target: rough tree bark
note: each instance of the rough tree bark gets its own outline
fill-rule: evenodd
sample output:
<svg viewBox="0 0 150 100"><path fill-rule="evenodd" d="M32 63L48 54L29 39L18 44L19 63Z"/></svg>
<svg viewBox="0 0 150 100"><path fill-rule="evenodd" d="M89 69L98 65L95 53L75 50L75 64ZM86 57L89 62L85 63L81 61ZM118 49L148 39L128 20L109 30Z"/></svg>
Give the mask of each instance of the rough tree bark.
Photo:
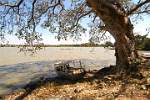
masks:
<svg viewBox="0 0 150 100"><path fill-rule="evenodd" d="M100 17L105 24L104 29L108 31L114 38L116 42L115 45L115 49L116 63L117 69L119 72L126 71L132 66L136 67L136 64L135 64L139 58L138 54L135 48L135 42L133 32L133 26L125 11L122 6L119 2L116 2L119 0L87 0L87 3L97 15L98 16Z"/></svg>

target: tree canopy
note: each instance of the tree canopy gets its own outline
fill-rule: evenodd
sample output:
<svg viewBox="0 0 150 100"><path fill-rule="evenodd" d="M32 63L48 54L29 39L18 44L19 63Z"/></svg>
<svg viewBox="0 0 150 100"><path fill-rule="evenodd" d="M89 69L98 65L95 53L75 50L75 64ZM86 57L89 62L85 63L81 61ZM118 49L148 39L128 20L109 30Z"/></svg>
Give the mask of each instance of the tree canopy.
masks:
<svg viewBox="0 0 150 100"><path fill-rule="evenodd" d="M57 39L67 39L68 37L72 37L78 39L81 35L83 33L87 31L87 26L86 28L83 24L82 26L82 21L88 19L89 24L88 25L90 36L91 39L98 42L99 41L105 37L105 32L106 34L107 30L105 30L105 24L102 19L98 17L97 13L95 13L95 11L88 2L91 0L0 0L0 36L2 40L6 34L14 34L20 39L25 39L28 44L32 45L37 42L41 40L41 38L42 32L37 32L37 28L41 27L47 29L52 33L57 33ZM150 14L150 0L106 0L108 1L102 0L93 0L96 2L105 2L106 5L111 8L116 9L117 13L121 13L122 11L125 12L126 16L131 17L142 18L140 17L144 14ZM110 5L110 4L110 3L114 5Z"/></svg>

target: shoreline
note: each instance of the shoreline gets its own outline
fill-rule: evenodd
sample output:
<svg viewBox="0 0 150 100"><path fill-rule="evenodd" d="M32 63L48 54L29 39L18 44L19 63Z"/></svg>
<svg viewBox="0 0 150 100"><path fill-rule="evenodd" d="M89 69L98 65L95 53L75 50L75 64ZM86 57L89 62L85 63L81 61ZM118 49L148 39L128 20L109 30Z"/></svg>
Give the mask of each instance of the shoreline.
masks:
<svg viewBox="0 0 150 100"><path fill-rule="evenodd" d="M114 98L118 100L121 99L121 100L130 99L150 100L150 75L149 77L150 70L150 64L148 59L147 63L145 63L139 66L139 73L137 73L137 76L125 77L121 77L118 75L113 73L110 67L95 71L87 72L87 73L84 78L76 81L71 81L69 80L56 78L52 79L47 79L43 80L42 78L37 82L31 83L25 86L23 90L21 91L16 91L11 94L1 97L6 100L9 99L13 100L17 98L18 99L23 99L27 100L34 99L53 99L51 98L58 99L66 99L68 100L73 99L75 100L89 98L90 100L99 99L109 99Z"/></svg>

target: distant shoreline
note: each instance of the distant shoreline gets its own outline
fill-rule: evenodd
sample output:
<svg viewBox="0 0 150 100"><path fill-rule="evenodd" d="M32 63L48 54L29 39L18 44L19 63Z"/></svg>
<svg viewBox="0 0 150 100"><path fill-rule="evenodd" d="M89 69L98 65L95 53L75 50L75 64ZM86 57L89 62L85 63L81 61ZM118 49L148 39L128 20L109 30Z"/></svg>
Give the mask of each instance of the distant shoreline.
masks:
<svg viewBox="0 0 150 100"><path fill-rule="evenodd" d="M104 47L104 46L96 44L95 45L81 44L71 45L73 44L69 45L33 45L33 47ZM0 45L0 47L30 47L30 45L13 45L15 44L11 45L13 44L9 44L7 45Z"/></svg>

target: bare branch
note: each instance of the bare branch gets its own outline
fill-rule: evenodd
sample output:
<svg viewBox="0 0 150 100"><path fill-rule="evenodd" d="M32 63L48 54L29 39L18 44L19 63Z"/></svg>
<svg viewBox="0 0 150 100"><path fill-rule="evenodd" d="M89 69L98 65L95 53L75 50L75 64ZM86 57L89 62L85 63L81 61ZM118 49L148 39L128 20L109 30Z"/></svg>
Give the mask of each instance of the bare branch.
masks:
<svg viewBox="0 0 150 100"><path fill-rule="evenodd" d="M49 9L52 9L52 12L54 15L56 7L59 6L61 7L61 9L59 13L60 13L64 10L65 10L64 6L61 1L61 0L58 1L58 2L54 4L49 6L44 10L43 9L43 13L42 11L38 16L35 17L38 18L39 18L43 15L49 11ZM52 0L50 3L52 4L54 1L55 0Z"/></svg>
<svg viewBox="0 0 150 100"><path fill-rule="evenodd" d="M91 10L87 12L78 17L78 18L75 25L74 24L74 28L78 23L80 19L88 15L94 11Z"/></svg>
<svg viewBox="0 0 150 100"><path fill-rule="evenodd" d="M0 6L7 6L12 8L17 7L18 7L22 4L24 0L20 0L17 4L13 4L5 3L0 2Z"/></svg>
<svg viewBox="0 0 150 100"><path fill-rule="evenodd" d="M139 3L127 13L127 15L131 15L132 14L139 9L139 8L148 3L150 3L150 0L146 0L144 1L140 3ZM142 0L138 1L140 2Z"/></svg>
<svg viewBox="0 0 150 100"><path fill-rule="evenodd" d="M93 24L95 22L97 15L95 13L93 20Z"/></svg>
<svg viewBox="0 0 150 100"><path fill-rule="evenodd" d="M32 8L31 17L29 21L28 20L28 25L32 20L33 22L33 31L35 31L35 20L34 16L35 4L37 0L33 0L32 4Z"/></svg>

